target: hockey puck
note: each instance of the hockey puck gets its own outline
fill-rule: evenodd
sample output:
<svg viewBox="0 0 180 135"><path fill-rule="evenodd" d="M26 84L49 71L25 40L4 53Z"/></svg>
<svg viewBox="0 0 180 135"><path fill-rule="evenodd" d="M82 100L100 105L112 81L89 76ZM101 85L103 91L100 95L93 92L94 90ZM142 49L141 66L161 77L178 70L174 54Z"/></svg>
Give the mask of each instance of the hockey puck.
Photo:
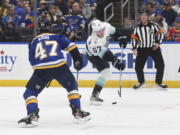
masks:
<svg viewBox="0 0 180 135"><path fill-rule="evenodd" d="M113 105L118 103L116 101L111 103L113 104Z"/></svg>

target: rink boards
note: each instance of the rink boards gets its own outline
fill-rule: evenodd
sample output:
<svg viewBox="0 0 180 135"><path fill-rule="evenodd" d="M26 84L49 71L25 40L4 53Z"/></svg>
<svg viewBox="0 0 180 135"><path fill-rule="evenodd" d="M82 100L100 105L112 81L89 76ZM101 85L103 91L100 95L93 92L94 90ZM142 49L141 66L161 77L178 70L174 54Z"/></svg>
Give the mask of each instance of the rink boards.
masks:
<svg viewBox="0 0 180 135"><path fill-rule="evenodd" d="M27 82L27 81L31 76L33 70L30 65L28 59L28 47L27 43L0 43L0 86L24 86ZM164 59L165 63L164 82L168 84L170 88L171 87L180 87L180 73L178 73L180 66L180 42L164 42L161 46L162 52ZM132 53L131 49L133 49L129 43L126 49L125 48L122 55L118 44L112 41L109 46L110 49L120 60L123 56L123 60L126 64L126 69L122 72L123 87L131 87L137 80L137 79L134 67L135 67L135 57ZM97 71L87 59L85 52L85 42L78 42L77 44L80 51L82 53L85 67L79 72L79 76L78 81L80 87L92 87L99 75ZM146 81L150 86L154 85L154 82L156 70L154 67L154 64L151 58L149 58L144 68L145 77ZM119 87L119 71L110 64L111 68L112 74L108 79L106 87ZM64 52L67 63L76 78L76 71L74 70L72 60L70 54ZM59 86L55 80L50 86Z"/></svg>

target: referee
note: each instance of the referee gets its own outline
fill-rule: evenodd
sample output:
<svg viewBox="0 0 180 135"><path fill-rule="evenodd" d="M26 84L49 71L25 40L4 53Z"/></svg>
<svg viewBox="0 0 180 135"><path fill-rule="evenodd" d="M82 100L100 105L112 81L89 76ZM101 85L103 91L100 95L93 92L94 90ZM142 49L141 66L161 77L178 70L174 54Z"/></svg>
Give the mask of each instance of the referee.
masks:
<svg viewBox="0 0 180 135"><path fill-rule="evenodd" d="M157 24L150 21L149 22L148 16L146 10L142 9L139 16L140 21L139 26L138 24L136 28L135 26L134 32L131 36L132 40L132 44L133 48L132 50L134 55L136 55L135 65L135 69L139 83L135 84L132 88L137 89L143 86L145 82L143 69L145 64L148 57L149 56L153 58L155 65L156 70L157 68L155 83L156 81L157 86L161 87L162 88L167 88L167 85L163 84L162 81L164 73L164 61L161 52L160 48L160 44L162 41L164 36L163 35L163 31Z"/></svg>

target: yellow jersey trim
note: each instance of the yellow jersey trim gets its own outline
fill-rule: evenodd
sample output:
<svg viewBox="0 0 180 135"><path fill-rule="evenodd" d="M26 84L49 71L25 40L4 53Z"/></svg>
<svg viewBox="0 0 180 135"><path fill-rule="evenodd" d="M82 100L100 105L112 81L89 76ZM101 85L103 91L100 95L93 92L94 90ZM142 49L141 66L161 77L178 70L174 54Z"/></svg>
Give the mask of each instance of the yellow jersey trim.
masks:
<svg viewBox="0 0 180 135"><path fill-rule="evenodd" d="M59 67L67 63L64 61L62 62L58 63L60 64L52 65L45 66L37 67L32 68L34 69L41 69L54 68Z"/></svg>
<svg viewBox="0 0 180 135"><path fill-rule="evenodd" d="M70 47L66 50L69 52L78 47L76 46L78 45L74 45Z"/></svg>

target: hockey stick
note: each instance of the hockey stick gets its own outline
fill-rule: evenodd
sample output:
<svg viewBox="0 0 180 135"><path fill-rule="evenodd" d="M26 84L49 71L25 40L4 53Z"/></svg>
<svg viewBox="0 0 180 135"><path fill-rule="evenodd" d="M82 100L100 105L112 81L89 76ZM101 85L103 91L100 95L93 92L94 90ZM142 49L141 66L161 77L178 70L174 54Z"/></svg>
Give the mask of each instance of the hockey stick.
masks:
<svg viewBox="0 0 180 135"><path fill-rule="evenodd" d="M52 81L52 80L48 82L46 86L47 89L50 85L51 85Z"/></svg>
<svg viewBox="0 0 180 135"><path fill-rule="evenodd" d="M79 72L77 69L76 76L76 80L78 83Z"/></svg>
<svg viewBox="0 0 180 135"><path fill-rule="evenodd" d="M78 84L79 71L77 69L76 76L77 87L77 91L79 87Z"/></svg>
<svg viewBox="0 0 180 135"><path fill-rule="evenodd" d="M119 78L120 84L118 92L119 97L123 96L122 95L122 70L120 70L120 73ZM123 47L121 47L121 57L120 61L122 62L123 57L122 54L123 56L123 51L124 51Z"/></svg>

